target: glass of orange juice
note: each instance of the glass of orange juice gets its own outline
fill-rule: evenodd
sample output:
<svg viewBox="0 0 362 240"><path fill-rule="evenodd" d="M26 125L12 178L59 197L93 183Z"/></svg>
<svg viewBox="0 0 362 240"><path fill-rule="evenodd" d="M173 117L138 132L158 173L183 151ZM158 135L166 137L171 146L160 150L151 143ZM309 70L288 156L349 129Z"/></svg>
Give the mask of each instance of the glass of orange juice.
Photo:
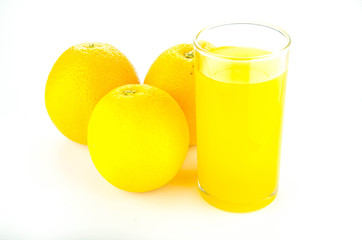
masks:
<svg viewBox="0 0 362 240"><path fill-rule="evenodd" d="M291 40L286 32L275 26L257 23L233 23L208 27L202 30L194 39L195 55L196 95L197 146L199 190L202 196L207 202L216 207L227 211L238 212L248 212L263 208L274 200L278 191L278 182L282 124L289 50Z"/></svg>

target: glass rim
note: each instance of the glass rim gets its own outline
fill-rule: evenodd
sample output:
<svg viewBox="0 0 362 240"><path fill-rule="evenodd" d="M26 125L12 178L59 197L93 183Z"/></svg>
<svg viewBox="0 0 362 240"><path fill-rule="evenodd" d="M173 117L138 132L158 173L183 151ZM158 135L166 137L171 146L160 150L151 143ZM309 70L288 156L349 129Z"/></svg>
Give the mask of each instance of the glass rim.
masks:
<svg viewBox="0 0 362 240"><path fill-rule="evenodd" d="M258 22L234 22L232 23L226 23L211 25L202 29L195 37L193 41L195 48L203 53L212 57L230 60L245 61L251 61L269 58L288 50L291 44L291 39L288 33L282 29L276 26L269 24ZM287 43L280 49L267 54L256 56L251 59L250 57L231 57L230 59L230 56L213 53L202 47L198 44L198 38L203 32L216 28L225 26L229 26L230 25L252 25L266 27L268 28L276 31L283 35L287 41Z"/></svg>

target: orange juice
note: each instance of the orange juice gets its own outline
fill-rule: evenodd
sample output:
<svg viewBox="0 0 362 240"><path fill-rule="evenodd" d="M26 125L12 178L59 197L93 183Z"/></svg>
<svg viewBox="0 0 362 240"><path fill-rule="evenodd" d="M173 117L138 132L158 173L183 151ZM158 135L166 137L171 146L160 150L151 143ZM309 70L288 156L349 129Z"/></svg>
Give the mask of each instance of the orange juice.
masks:
<svg viewBox="0 0 362 240"><path fill-rule="evenodd" d="M198 157L198 176L201 195L209 203L219 208L230 211L245 212L261 208L273 201L277 194L278 184L279 157L281 138L281 131L286 79L286 71L276 59L258 61L259 57L270 53L260 49L233 47L218 47L208 51L212 53L225 56L223 61L218 61L211 57L202 59L202 55L197 55L196 70L197 139Z"/></svg>

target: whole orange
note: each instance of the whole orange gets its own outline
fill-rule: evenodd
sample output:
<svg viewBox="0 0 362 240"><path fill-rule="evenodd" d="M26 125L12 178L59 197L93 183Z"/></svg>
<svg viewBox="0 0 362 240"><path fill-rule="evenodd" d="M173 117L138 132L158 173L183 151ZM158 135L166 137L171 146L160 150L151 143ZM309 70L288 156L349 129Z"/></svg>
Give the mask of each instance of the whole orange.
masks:
<svg viewBox="0 0 362 240"><path fill-rule="evenodd" d="M154 62L147 73L144 83L155 86L169 93L179 104L185 115L189 125L190 145L196 145L196 121L195 90L194 61L194 49L192 44L179 44L170 48L161 54ZM203 41L202 45L206 48L210 48L213 46L209 43Z"/></svg>
<svg viewBox="0 0 362 240"><path fill-rule="evenodd" d="M99 100L108 92L118 86L131 83L139 83L138 78L133 66L124 54L114 47L108 44L102 43L83 43L72 47L65 51L58 59L54 65L50 73L46 84L45 95L45 100L46 108L51 119L55 125L63 135L76 142L83 144L87 144L87 134L88 122L93 109Z"/></svg>
<svg viewBox="0 0 362 240"><path fill-rule="evenodd" d="M88 147L95 167L106 180L118 188L132 192L143 192L156 189L164 185L172 179L179 170L187 155L189 144L189 134L187 121L181 109L175 100L166 92L155 87L144 84L130 84L113 89L100 100L96 106L89 121L88 136Z"/></svg>

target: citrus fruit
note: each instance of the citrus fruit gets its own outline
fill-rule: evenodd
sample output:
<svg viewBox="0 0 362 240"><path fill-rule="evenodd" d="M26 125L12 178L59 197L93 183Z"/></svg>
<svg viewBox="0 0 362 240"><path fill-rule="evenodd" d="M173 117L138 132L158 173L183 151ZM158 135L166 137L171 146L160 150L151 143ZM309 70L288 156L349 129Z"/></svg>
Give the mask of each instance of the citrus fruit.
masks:
<svg viewBox="0 0 362 240"><path fill-rule="evenodd" d="M178 44L178 45L171 47L160 55L151 66L145 78L144 83L160 88L167 92L178 102L184 113L188 122L190 138L190 145L196 145L196 123L195 88L194 65L194 50L192 44ZM206 42L202 43L204 48L212 47L210 43Z"/></svg>
<svg viewBox="0 0 362 240"><path fill-rule="evenodd" d="M106 180L118 188L132 192L143 192L156 189L164 185L174 177L180 168L188 152L189 140L188 124L182 110L174 99L163 90L147 85L131 84L115 88L104 96L97 104L90 118L88 129L88 147L95 167Z"/></svg>
<svg viewBox="0 0 362 240"><path fill-rule="evenodd" d="M74 141L83 144L87 144L87 128L89 119L93 109L97 102L108 92L118 86L130 83L139 83L138 78L134 69L127 57L114 47L108 44L100 43L84 43L72 47L65 51L58 59L51 70L46 84L45 95L45 102L47 111L52 121L62 134Z"/></svg>

